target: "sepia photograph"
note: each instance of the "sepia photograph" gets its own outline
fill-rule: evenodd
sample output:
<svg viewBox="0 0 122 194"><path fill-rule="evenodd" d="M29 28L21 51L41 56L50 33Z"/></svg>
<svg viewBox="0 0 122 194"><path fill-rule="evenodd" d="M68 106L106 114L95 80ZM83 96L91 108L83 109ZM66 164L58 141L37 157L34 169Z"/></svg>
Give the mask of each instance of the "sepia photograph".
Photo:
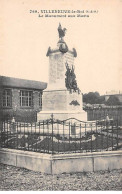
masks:
<svg viewBox="0 0 122 194"><path fill-rule="evenodd" d="M99 1L95 0L44 0L0 0L0 30L1 34L0 39L0 191L122 191L122 35L122 0L103 0Z"/></svg>

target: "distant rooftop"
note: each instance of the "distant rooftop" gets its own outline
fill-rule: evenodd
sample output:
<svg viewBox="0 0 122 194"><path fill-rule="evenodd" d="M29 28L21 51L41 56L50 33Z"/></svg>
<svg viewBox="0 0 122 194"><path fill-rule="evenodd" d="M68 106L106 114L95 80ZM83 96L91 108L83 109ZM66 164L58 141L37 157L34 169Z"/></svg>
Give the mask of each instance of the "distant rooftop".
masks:
<svg viewBox="0 0 122 194"><path fill-rule="evenodd" d="M107 91L106 94L107 95L113 95L122 94L122 91L118 90L120 91L112 90L111 91Z"/></svg>
<svg viewBox="0 0 122 194"><path fill-rule="evenodd" d="M38 81L30 80L23 79L10 77L2 76L0 76L0 87L1 87L5 86L3 87L19 88L34 89L38 90L42 90L46 89L47 85L47 83Z"/></svg>

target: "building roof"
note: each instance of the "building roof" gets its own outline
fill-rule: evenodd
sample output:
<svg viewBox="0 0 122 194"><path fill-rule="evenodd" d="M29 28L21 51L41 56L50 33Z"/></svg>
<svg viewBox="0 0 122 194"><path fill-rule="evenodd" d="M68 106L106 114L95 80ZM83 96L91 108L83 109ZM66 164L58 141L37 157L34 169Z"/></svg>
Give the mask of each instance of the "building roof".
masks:
<svg viewBox="0 0 122 194"><path fill-rule="evenodd" d="M0 87L4 87L17 88L22 88L38 90L42 90L46 89L47 85L47 83L38 81L30 80L23 79L10 77L2 76L0 76Z"/></svg>
<svg viewBox="0 0 122 194"><path fill-rule="evenodd" d="M122 93L119 93L115 94L107 94L101 96L122 96Z"/></svg>

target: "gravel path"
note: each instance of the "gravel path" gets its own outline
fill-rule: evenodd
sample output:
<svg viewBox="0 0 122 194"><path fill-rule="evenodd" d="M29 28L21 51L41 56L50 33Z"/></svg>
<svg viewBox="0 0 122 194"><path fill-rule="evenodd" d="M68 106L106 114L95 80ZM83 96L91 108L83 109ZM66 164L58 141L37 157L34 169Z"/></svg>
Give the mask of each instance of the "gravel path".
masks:
<svg viewBox="0 0 122 194"><path fill-rule="evenodd" d="M37 191L38 190L42 191L45 190L56 190L61 191L66 190L64 191L73 190L122 190L122 170L105 171L84 173L75 173L56 175L48 175L37 172L31 171L26 169L0 164L0 190L8 191L14 190L18 190L18 191L22 190L26 191L27 190Z"/></svg>

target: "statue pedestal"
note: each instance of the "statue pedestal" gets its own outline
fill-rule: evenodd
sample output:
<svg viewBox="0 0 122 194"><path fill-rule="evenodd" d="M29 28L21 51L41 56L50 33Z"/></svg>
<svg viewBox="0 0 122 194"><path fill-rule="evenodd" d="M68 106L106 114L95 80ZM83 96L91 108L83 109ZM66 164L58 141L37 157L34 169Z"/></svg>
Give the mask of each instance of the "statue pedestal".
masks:
<svg viewBox="0 0 122 194"><path fill-rule="evenodd" d="M40 111L37 115L37 120L43 120L50 119L52 114L53 114L54 119L63 120L71 118L75 118L79 120L86 121L87 119L87 114L82 108L82 94L80 94L77 92L75 92L71 91L71 93L66 89L62 90L45 90L43 93L42 106L43 104L43 111Z"/></svg>

